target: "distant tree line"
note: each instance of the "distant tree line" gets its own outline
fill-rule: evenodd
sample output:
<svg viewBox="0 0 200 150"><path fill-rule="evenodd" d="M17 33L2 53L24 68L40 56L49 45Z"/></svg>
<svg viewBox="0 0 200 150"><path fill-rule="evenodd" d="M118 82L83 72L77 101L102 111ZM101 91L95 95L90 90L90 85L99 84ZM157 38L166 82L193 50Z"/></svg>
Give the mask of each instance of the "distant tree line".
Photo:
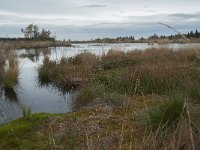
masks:
<svg viewBox="0 0 200 150"><path fill-rule="evenodd" d="M189 38L199 39L200 37L200 32L196 29L195 31L191 31L186 34L183 34L182 35L178 34L165 36L165 35L158 36L157 34L152 35L147 38L149 40L165 39L170 39L168 40L177 39L183 38L183 35L186 37Z"/></svg>
<svg viewBox="0 0 200 150"><path fill-rule="evenodd" d="M200 32L198 32L197 28L194 33L194 31L192 31L188 32L187 37L190 38L200 38Z"/></svg>
<svg viewBox="0 0 200 150"><path fill-rule="evenodd" d="M159 36L156 34L153 35L148 37L148 40L153 39L159 39Z"/></svg>
<svg viewBox="0 0 200 150"><path fill-rule="evenodd" d="M109 38L104 38L100 39L100 38L93 40L94 43L134 43L135 41L135 40L134 36L128 36L126 37Z"/></svg>
<svg viewBox="0 0 200 150"><path fill-rule="evenodd" d="M115 39L120 40L130 40L135 41L135 37L133 36L128 36L124 37L118 37Z"/></svg>
<svg viewBox="0 0 200 150"><path fill-rule="evenodd" d="M120 36L121 37L113 38L100 38L94 39L83 41L72 41L72 43L134 43L136 41L134 36L128 36L124 37Z"/></svg>
<svg viewBox="0 0 200 150"><path fill-rule="evenodd" d="M130 36L120 37L122 36L115 38L98 38L93 40L81 41L72 41L72 43L141 43L152 42L156 42L160 40L169 40L173 42L178 42L182 39L183 41L183 36L184 36L189 39L193 39L193 41L198 41L194 39L200 39L200 32L196 29L195 31L191 31L186 34L181 34L183 35L178 34L172 35L163 35L159 36L156 34L154 34L146 38L142 37L136 40L134 36Z"/></svg>

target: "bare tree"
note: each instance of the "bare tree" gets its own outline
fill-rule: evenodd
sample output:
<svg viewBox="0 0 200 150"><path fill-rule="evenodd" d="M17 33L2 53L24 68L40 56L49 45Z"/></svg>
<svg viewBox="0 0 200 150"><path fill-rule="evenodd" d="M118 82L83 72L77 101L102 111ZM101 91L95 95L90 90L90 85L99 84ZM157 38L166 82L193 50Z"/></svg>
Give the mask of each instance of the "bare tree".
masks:
<svg viewBox="0 0 200 150"><path fill-rule="evenodd" d="M23 29L21 29L21 32L25 34L23 35L27 38L33 38L34 36L34 30L33 32L34 28L34 25L33 24L29 24L28 26Z"/></svg>

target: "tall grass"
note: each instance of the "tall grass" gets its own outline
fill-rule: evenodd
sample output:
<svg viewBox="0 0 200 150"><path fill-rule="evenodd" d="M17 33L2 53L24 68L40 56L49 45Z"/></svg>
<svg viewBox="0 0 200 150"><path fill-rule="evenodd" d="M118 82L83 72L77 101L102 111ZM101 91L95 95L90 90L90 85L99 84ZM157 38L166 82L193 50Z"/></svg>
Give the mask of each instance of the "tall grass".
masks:
<svg viewBox="0 0 200 150"><path fill-rule="evenodd" d="M142 117L141 115L142 120L147 128L151 130L156 130L160 127L161 128L165 127L166 128L170 126L178 123L181 118L184 114L184 110L186 106L185 104L186 102L184 98L184 95L176 93L166 98L166 99L163 103L155 107L151 108L147 108L146 113L145 111Z"/></svg>
<svg viewBox="0 0 200 150"><path fill-rule="evenodd" d="M193 128L192 132L190 129L191 125L189 124L188 123L188 119L186 119L180 121L177 126L173 126L163 131L158 129L156 132L152 132L146 136L145 135L143 143L138 147L141 147L137 149L150 149L155 150L159 149L172 150L172 149L176 150L183 149L183 150L192 149L192 150L199 149L199 147L200 141L199 143L200 137L200 133L198 129ZM192 139L190 135L192 135L193 138ZM194 129L198 131L195 132Z"/></svg>
<svg viewBox="0 0 200 150"><path fill-rule="evenodd" d="M14 87L18 80L18 72L19 74L18 67L18 63L15 57L13 52L11 51L9 51L8 54L8 67L5 72L4 78L5 82L5 88L8 89L12 89Z"/></svg>
<svg viewBox="0 0 200 150"><path fill-rule="evenodd" d="M174 66L171 65L173 64L166 64L162 65L147 65L138 67L134 67L129 69L124 72L122 77L121 79L122 81L118 80L120 84L121 88L123 88L124 84L128 82L131 86L131 83L134 89L136 85L137 80L139 83L139 87L138 87L136 92L140 94L170 94L171 91L178 90L184 90L182 91L191 90L188 88L194 86L195 88L195 83L200 82L199 78L200 77L195 74L199 72L198 70L186 67Z"/></svg>
<svg viewBox="0 0 200 150"><path fill-rule="evenodd" d="M105 89L104 85L92 84L94 85L90 85L81 89L80 91L77 95L75 99L74 105L74 109L77 110L82 107L89 103L96 101L94 100L105 98L106 93L106 89Z"/></svg>
<svg viewBox="0 0 200 150"><path fill-rule="evenodd" d="M31 108L26 106L23 106L22 108L23 118L28 119L30 119L31 115Z"/></svg>
<svg viewBox="0 0 200 150"><path fill-rule="evenodd" d="M103 54L100 58L101 61L99 62L103 69L107 70L109 69L113 69L121 67L125 67L137 64L140 64L142 60L141 59L140 57L136 57L139 55L137 54L141 55L141 51L135 51L131 53L131 52L126 53L122 51L116 50L109 50L107 54Z"/></svg>
<svg viewBox="0 0 200 150"><path fill-rule="evenodd" d="M52 82L57 85L63 88L68 90L71 89L76 88L82 84L85 84L89 82L91 74L92 74L93 70L93 65L96 63L93 61L96 61L96 56L92 54L86 53L85 54L77 55L76 57L72 58L64 59L66 58L61 59L61 61L59 62L49 60L49 58L45 58L43 62L43 66L40 68L39 69L39 78L42 83L45 83Z"/></svg>
<svg viewBox="0 0 200 150"><path fill-rule="evenodd" d="M194 100L198 102L200 97L198 85L200 84L200 78L198 75L200 72L198 69L198 49L186 49L177 51L167 48L154 48L143 51L137 51L137 50L128 52L116 51L112 50L105 54L99 57L89 53L85 53L79 54L72 58L64 58L59 62L52 61L46 58L43 65L39 70L39 77L41 81L53 82L55 85L59 85L64 88L68 89L76 87L95 83L104 84L106 90L112 92L116 93L132 95L139 94L149 94L168 95L175 91L185 92Z"/></svg>
<svg viewBox="0 0 200 150"><path fill-rule="evenodd" d="M178 115L178 119L176 119L176 122L172 124L174 125L168 126L159 123L159 127L154 130L156 131L145 134L144 139L143 137L143 142L140 146L140 149L164 149L169 150L173 149L177 150L182 149L199 149L200 142L199 117L199 106L195 106L190 104L188 105L186 101L184 109L182 114L181 111L175 111L180 113L182 115ZM173 108L172 113L175 112ZM170 118L173 117L172 115Z"/></svg>

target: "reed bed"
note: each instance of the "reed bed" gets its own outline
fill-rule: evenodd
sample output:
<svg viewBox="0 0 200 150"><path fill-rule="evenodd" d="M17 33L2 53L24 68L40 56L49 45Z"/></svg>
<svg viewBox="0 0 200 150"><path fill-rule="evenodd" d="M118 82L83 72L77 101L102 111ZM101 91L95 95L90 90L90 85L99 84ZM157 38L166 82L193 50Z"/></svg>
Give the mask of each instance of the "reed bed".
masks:
<svg viewBox="0 0 200 150"><path fill-rule="evenodd" d="M45 58L43 62L43 66L40 68L39 69L39 79L42 83L46 83L47 85L50 81L51 82L56 85L57 85L62 88L70 90L71 89L75 88L81 84L89 82L90 78L90 76L92 73L92 69L90 65L86 65L90 59L88 58L87 60L83 58L84 59L81 59L77 58L80 56L78 56L74 58L65 59L64 57L58 64L56 61L50 61L49 58Z"/></svg>
<svg viewBox="0 0 200 150"><path fill-rule="evenodd" d="M80 87L87 84L104 84L108 91L113 92L132 95L137 94L152 94L167 95L174 91L186 92L189 96L198 101L200 96L199 91L200 80L199 75L199 68L198 70L199 62L199 49L194 49L174 51L171 49L164 48L162 49L154 49L148 49L145 51L138 51L138 50L127 52L120 51L116 51L112 50L105 54L99 57L89 53L85 53L79 54L72 58L62 58L60 62L52 61L47 58L45 58L43 66L39 70L39 79L43 82L52 82L56 85L67 87L67 89L74 88L78 86Z"/></svg>
<svg viewBox="0 0 200 150"><path fill-rule="evenodd" d="M100 102L112 104L116 108L123 108L124 111L116 110L120 115L124 113L122 127L116 131L120 133L119 144L116 148L128 148L132 147L136 149L198 149L199 145L200 125L199 127L200 107L200 86L199 67L200 57L198 48L184 49L175 51L168 48L153 48L143 51L138 50L127 52L111 50L108 53L98 57L88 53L80 54L72 58L63 58L60 62L50 61L47 57L44 61L44 63L39 70L39 78L55 85L67 85L68 90L76 88L78 91L75 100L76 107L80 109L91 104ZM139 136L139 138L134 137L128 133L130 131ZM127 123L126 132L123 126ZM130 144L136 141L134 146ZM127 145L128 140L131 143ZM149 97L153 98L149 101ZM80 84L73 84L78 82Z"/></svg>
<svg viewBox="0 0 200 150"><path fill-rule="evenodd" d="M13 51L7 51L7 56L8 56L6 59L4 55L4 60L5 60L1 65L1 71L2 83L6 90L12 90L16 84L18 80L18 74L19 72L18 67L18 63L14 55Z"/></svg>

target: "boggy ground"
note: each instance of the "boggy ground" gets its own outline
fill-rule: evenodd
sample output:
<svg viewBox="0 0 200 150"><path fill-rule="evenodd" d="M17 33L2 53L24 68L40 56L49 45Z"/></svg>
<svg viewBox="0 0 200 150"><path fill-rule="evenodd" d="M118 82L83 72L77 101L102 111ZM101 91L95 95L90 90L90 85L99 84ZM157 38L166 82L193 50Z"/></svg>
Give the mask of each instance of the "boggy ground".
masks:
<svg viewBox="0 0 200 150"><path fill-rule="evenodd" d="M137 123L137 117L135 112L145 107L144 103L144 97L133 97L122 106L114 104L109 101L104 102L100 101L94 102L96 103L91 103L79 110L79 111L66 114L59 115L43 114L36 114L32 115L28 118L23 118L12 122L12 123L1 126L0 131L0 139L1 143L0 148L3 149L114 149L134 149L139 148L143 138L144 134L141 127ZM152 105L156 100L159 101L159 98L154 98L150 97L145 100L147 103Z"/></svg>
<svg viewBox="0 0 200 150"><path fill-rule="evenodd" d="M177 51L166 48L148 49L145 51L137 51L125 52L113 50L99 57L89 53L79 54L72 58L63 58L60 62L52 61L45 57L44 63L38 71L40 80L42 84L53 84L63 90L76 90L77 94L74 98L74 108L75 112L62 115L53 115L43 114L33 115L28 118L20 119L9 124L5 125L0 128L0 140L4 149L8 148L19 149L20 147L24 149L47 149L51 148L58 149L153 149L198 149L200 146L200 87L199 65L200 59L200 50L197 48L185 49ZM30 129L31 133L22 132Z"/></svg>

